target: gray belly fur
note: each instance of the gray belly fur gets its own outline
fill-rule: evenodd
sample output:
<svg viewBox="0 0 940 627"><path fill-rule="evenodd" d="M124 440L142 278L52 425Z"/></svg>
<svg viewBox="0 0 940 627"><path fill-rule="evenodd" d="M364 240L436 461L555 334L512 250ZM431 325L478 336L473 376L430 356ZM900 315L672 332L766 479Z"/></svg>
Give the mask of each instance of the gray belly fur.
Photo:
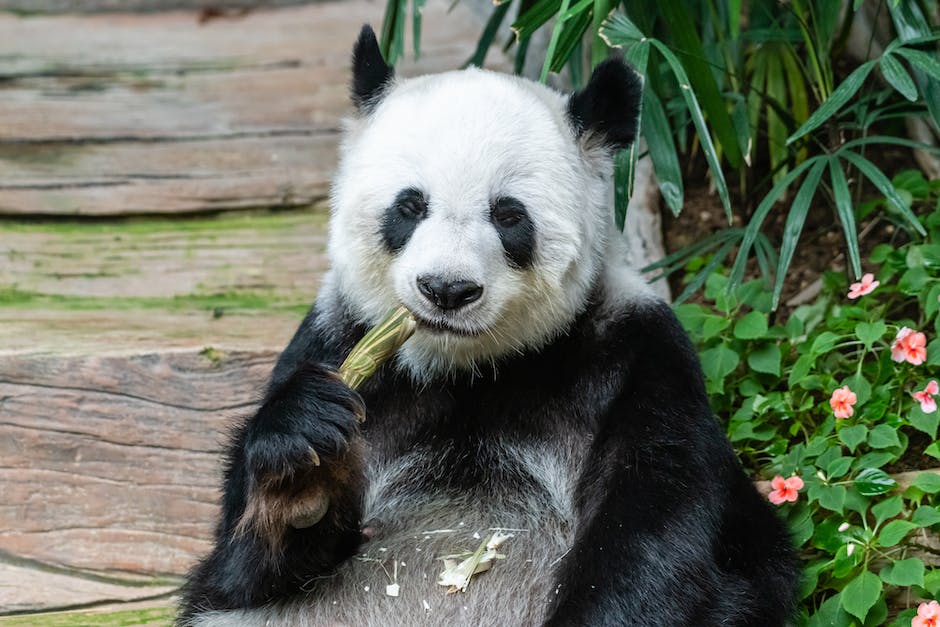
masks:
<svg viewBox="0 0 940 627"><path fill-rule="evenodd" d="M459 625L537 625L542 622L556 592L553 573L565 556L574 536L573 479L577 474L571 449L505 446L501 458L506 460L496 484L454 497L439 491L421 491L410 487L422 482L408 479L427 473L445 472L435 456L418 452L390 463L373 463L370 469L370 488L366 496L366 520L376 531L371 540L360 548L360 554L341 564L334 574L309 583L310 592L277 605L258 609L203 613L193 621L192 627L333 626L337 627ZM490 571L473 576L465 592L451 592L437 582L444 565L441 557L474 550L497 529L513 535L498 550L506 558L495 561ZM399 583L399 597L386 596L386 585Z"/></svg>

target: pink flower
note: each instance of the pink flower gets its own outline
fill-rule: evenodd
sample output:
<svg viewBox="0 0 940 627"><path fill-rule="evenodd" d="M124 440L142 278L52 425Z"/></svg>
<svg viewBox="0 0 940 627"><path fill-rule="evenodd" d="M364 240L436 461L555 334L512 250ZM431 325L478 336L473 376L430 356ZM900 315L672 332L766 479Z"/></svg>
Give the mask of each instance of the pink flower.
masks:
<svg viewBox="0 0 940 627"><path fill-rule="evenodd" d="M833 391L830 401L830 405L834 412L835 417L839 419L850 417L854 414L854 410L852 406L857 403L857 396L847 385Z"/></svg>
<svg viewBox="0 0 940 627"><path fill-rule="evenodd" d="M937 409L937 404L932 395L937 395L940 390L937 380L931 380L927 385L923 391L912 393L913 398L921 403L921 408L924 413L934 413Z"/></svg>
<svg viewBox="0 0 940 627"><path fill-rule="evenodd" d="M781 476L775 476L771 483L773 490L769 493L768 498L773 504L778 505L788 501L795 502L798 497L798 491L804 487L804 482L800 477L795 475L785 479Z"/></svg>
<svg viewBox="0 0 940 627"><path fill-rule="evenodd" d="M926 360L926 338L923 332L917 332L912 329L906 327L902 327L897 334L891 349L891 359L899 363L906 360L913 365L920 365Z"/></svg>
<svg viewBox="0 0 940 627"><path fill-rule="evenodd" d="M940 627L940 604L936 601L930 601L929 603L925 602L920 604L917 611L917 615L912 620L911 627Z"/></svg>
<svg viewBox="0 0 940 627"><path fill-rule="evenodd" d="M850 286L850 291L847 298L854 299L872 292L879 286L880 282L874 280L874 274L868 273L863 275L861 282L852 283Z"/></svg>

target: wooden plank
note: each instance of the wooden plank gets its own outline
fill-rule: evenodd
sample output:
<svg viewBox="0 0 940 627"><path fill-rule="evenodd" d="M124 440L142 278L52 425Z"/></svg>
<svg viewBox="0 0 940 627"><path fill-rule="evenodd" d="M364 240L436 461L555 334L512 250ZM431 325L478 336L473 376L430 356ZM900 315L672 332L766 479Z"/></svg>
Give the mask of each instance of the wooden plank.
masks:
<svg viewBox="0 0 940 627"><path fill-rule="evenodd" d="M312 301L326 266L327 215L321 210L181 221L155 220L125 222L32 224L26 223L0 223L0 294L8 290L5 305L45 306L54 309L125 309L132 307L186 309L184 300L174 303L166 299L220 295L247 296L263 301L262 309L301 308ZM71 302L36 300L38 296L75 297ZM134 299L164 299L156 302L130 302ZM86 302L90 298L111 299L103 303Z"/></svg>
<svg viewBox="0 0 940 627"><path fill-rule="evenodd" d="M92 571L182 574L207 547L218 495L221 439L235 418L251 411L274 360L276 352L179 350L150 353L64 356L8 353L0 361L0 455L5 461L0 473L0 551L45 564Z"/></svg>
<svg viewBox="0 0 940 627"><path fill-rule="evenodd" d="M84 577L79 574L40 568L19 564L3 564L0 568L0 614L6 613L11 614L83 606L91 604L138 601L168 595L178 587L176 582L161 581L153 582L139 581L125 582ZM32 625L42 625L46 623L33 617ZM161 601L149 600L150 607ZM0 625L9 624L0 618Z"/></svg>
<svg viewBox="0 0 940 627"><path fill-rule="evenodd" d="M303 207L326 198L343 116L348 115L349 51L362 23L380 21L382 7L377 2L357 0L252 12L240 19L213 20L202 26L191 11L141 15L56 16L24 19L0 14L0 215L109 215L183 213L264 207ZM405 76L459 67L472 52L479 26L469 10L459 7L448 15L446 2L436 1L424 8L423 58L403 61L398 71Z"/></svg>

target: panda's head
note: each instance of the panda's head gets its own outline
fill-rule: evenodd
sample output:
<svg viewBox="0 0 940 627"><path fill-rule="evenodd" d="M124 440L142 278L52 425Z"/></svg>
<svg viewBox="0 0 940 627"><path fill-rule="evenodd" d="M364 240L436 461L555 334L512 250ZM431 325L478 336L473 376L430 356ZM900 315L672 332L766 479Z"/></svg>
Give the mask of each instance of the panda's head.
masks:
<svg viewBox="0 0 940 627"><path fill-rule="evenodd" d="M399 303L408 307L419 320L419 330L400 352L399 359L417 376L464 369L541 346L565 330L584 308L604 275L614 232L609 196L612 154L634 141L641 84L637 76L620 62L608 61L598 66L585 89L570 96L518 77L474 69L400 80L383 60L371 28L364 27L353 53L353 99L358 115L348 123L333 189L329 249L332 265L324 290L337 294L356 318L371 325Z"/></svg>

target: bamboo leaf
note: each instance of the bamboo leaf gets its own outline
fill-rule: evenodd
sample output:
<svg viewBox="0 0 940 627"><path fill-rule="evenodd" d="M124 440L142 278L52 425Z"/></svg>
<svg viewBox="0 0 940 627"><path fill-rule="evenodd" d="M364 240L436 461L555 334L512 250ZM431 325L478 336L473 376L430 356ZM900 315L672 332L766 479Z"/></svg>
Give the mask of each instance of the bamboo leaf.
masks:
<svg viewBox="0 0 940 627"><path fill-rule="evenodd" d="M569 4L569 0L561 0L561 6L558 12L558 16L552 30L552 34L549 42L539 81L543 84L547 82L548 75L553 62L556 48L561 37L564 26L564 21L560 18L567 11Z"/></svg>
<svg viewBox="0 0 940 627"><path fill-rule="evenodd" d="M680 304L699 289L712 274L716 271L718 267L729 255L736 242L734 240L730 240L721 245L709 261L694 277L679 296L675 299L674 304Z"/></svg>
<svg viewBox="0 0 940 627"><path fill-rule="evenodd" d="M782 291L784 280L805 222L806 217L812 200L817 190L822 173L826 165L826 160L818 159L810 170L799 189L790 208L784 230L775 281L772 305L775 310L778 305L780 296Z"/></svg>
<svg viewBox="0 0 940 627"><path fill-rule="evenodd" d="M495 6L478 41L475 51L465 64L480 67L484 64L486 55L501 26L503 21L511 6L511 2L505 2Z"/></svg>
<svg viewBox="0 0 940 627"><path fill-rule="evenodd" d="M912 102L917 100L918 95L916 86L913 80L901 63L890 54L884 54L880 60L880 67L885 80L897 91L903 96Z"/></svg>
<svg viewBox="0 0 940 627"><path fill-rule="evenodd" d="M594 4L592 16L592 39L591 62L592 69L606 58L608 50L608 46L600 34L600 30L604 22L608 17L616 4L611 0L594 0Z"/></svg>
<svg viewBox="0 0 940 627"><path fill-rule="evenodd" d="M670 126L661 102L651 89L646 88L643 92L643 108L641 120L642 134L646 141L649 155L663 196L674 216L680 214L683 204L683 185L681 169L675 147Z"/></svg>
<svg viewBox="0 0 940 627"><path fill-rule="evenodd" d="M388 0L381 29L380 46L381 53L388 64L395 65L404 50L404 30L407 7L407 0Z"/></svg>
<svg viewBox="0 0 940 627"><path fill-rule="evenodd" d="M694 125L711 172L720 198L724 207L729 223L732 221L732 215L727 185L708 129L705 124L702 112L683 66L672 52L661 41L654 39L647 40L663 55L678 81L681 93L684 99Z"/></svg>
<svg viewBox="0 0 940 627"><path fill-rule="evenodd" d="M832 93L797 131L787 139L787 144L791 144L796 140L817 128L833 116L851 99L861 86L874 66L875 60L864 63L854 70Z"/></svg>
<svg viewBox="0 0 940 627"><path fill-rule="evenodd" d="M592 19L592 9L593 3L589 3L586 10L570 19L564 20L561 33L554 51L550 71L557 73L562 71L574 52L584 39L584 35Z"/></svg>
<svg viewBox="0 0 940 627"><path fill-rule="evenodd" d="M524 39L527 39L544 24L559 12L559 8L562 4L562 0L537 0L528 10L518 16L511 28L516 34L517 38L520 42Z"/></svg>
<svg viewBox="0 0 940 627"><path fill-rule="evenodd" d="M615 156L614 165L615 217L617 228L622 231L625 224L625 218L632 190L639 147L639 142L635 142L628 150L622 150Z"/></svg>
<svg viewBox="0 0 940 627"><path fill-rule="evenodd" d="M733 266L730 275L729 288L740 283L744 273L746 261L754 242L760 233L760 228L776 201L780 196L798 176L821 158L817 156L807 160L790 172L775 185L759 204L746 228Z"/></svg>
<svg viewBox="0 0 940 627"><path fill-rule="evenodd" d="M837 153L843 158L855 165L863 175L871 181L888 200L911 224L920 235L926 235L926 231L912 211L910 207L898 193L891 182L877 166L854 151L848 150Z"/></svg>
<svg viewBox="0 0 940 627"><path fill-rule="evenodd" d="M767 60L766 91L767 104L766 113L769 157L771 170L775 181L779 180L787 172L786 163L789 156L789 152L786 141L787 135L787 129L779 111L785 111L787 103L787 89L784 74L784 70L778 54L770 54Z"/></svg>
<svg viewBox="0 0 940 627"><path fill-rule="evenodd" d="M413 21L412 26L413 48L414 56L416 60L420 58L420 46L422 34L422 12L427 0L413 0L412 7L412 17Z"/></svg>
<svg viewBox="0 0 940 627"><path fill-rule="evenodd" d="M843 227L849 258L855 278L859 278L862 274L857 231L853 207L846 178L837 157L829 157L830 176L838 215Z"/></svg>
<svg viewBox="0 0 940 627"><path fill-rule="evenodd" d="M681 63L688 73L691 81L679 81L691 86L700 105L707 115L714 133L728 163L735 169L739 168L743 160L742 150L738 142L725 100L722 95L698 33L699 29L693 21L687 3L682 0L659 0L658 4L673 40L675 48L682 52Z"/></svg>
<svg viewBox="0 0 940 627"><path fill-rule="evenodd" d="M603 21L600 31L600 35L609 46L619 48L626 46L630 46L646 39L641 30L625 15L621 13L615 13Z"/></svg>
<svg viewBox="0 0 940 627"><path fill-rule="evenodd" d="M918 50L903 47L896 50L896 54L903 56L910 61L913 65L927 74L935 80L940 80L940 64L935 55L931 55Z"/></svg>

